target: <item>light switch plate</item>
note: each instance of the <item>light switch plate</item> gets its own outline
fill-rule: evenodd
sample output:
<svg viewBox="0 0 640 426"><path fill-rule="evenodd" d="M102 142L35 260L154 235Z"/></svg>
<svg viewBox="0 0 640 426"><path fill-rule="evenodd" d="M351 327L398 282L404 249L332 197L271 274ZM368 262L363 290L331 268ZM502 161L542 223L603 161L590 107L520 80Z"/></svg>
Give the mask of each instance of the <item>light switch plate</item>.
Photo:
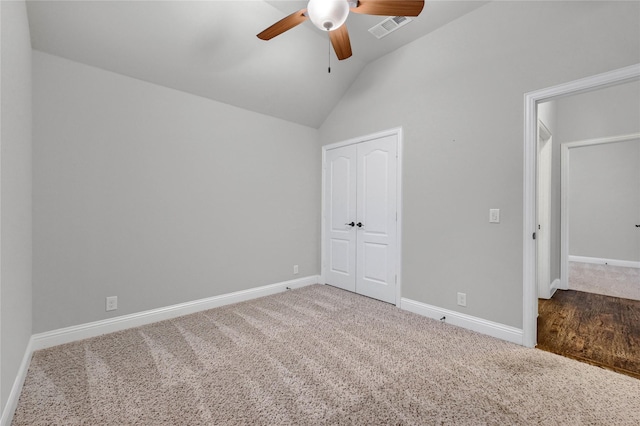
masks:
<svg viewBox="0 0 640 426"><path fill-rule="evenodd" d="M499 223L500 221L500 209L490 209L489 220L490 223Z"/></svg>

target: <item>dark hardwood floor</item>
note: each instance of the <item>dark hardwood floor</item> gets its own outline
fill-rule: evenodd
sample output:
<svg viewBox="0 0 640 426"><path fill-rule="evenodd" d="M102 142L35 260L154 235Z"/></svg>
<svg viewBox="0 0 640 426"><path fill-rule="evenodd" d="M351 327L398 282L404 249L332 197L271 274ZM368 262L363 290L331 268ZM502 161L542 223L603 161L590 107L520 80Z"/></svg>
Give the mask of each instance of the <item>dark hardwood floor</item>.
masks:
<svg viewBox="0 0 640 426"><path fill-rule="evenodd" d="M640 379L640 301L626 299L570 290L558 290L550 300L539 299L538 336L538 348L609 369Z"/></svg>

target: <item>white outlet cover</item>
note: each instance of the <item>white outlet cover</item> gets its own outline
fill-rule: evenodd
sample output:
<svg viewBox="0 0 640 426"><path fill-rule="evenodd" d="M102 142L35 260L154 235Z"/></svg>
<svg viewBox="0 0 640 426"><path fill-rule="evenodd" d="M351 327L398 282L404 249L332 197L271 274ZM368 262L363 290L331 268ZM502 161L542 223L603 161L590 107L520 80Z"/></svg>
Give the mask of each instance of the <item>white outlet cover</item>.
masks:
<svg viewBox="0 0 640 426"><path fill-rule="evenodd" d="M117 310L117 296L111 296L106 298L106 311L110 311Z"/></svg>
<svg viewBox="0 0 640 426"><path fill-rule="evenodd" d="M462 293L458 292L457 295L457 304L460 306L466 306L466 293Z"/></svg>

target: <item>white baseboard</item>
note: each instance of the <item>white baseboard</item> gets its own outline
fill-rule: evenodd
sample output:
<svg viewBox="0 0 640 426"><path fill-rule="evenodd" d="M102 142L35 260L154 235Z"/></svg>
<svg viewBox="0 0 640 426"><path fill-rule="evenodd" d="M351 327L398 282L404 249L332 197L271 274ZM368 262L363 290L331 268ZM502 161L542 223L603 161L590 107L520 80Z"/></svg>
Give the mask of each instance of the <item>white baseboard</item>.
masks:
<svg viewBox="0 0 640 426"><path fill-rule="evenodd" d="M566 279L558 279L556 290L567 290L569 289L568 284L568 280ZM555 281L551 284L554 286L556 286L556 281Z"/></svg>
<svg viewBox="0 0 640 426"><path fill-rule="evenodd" d="M434 319L439 320L443 317L446 317L446 323L461 327L517 344L523 345L523 330L513 327L450 310L426 304L402 297L401 302L401 309Z"/></svg>
<svg viewBox="0 0 640 426"><path fill-rule="evenodd" d="M37 350L135 327L190 314L222 306L249 300L274 294L284 291L288 288L298 288L318 283L320 277L316 275L297 279L235 292L142 312L50 331L32 335L29 342L8 399L0 418L0 426L10 426L27 373L33 352Z"/></svg>
<svg viewBox="0 0 640 426"><path fill-rule="evenodd" d="M619 260L615 259L597 258L591 257L579 256L569 255L569 261L584 263L588 263L615 266L634 268L640 268L640 262L635 261Z"/></svg>
<svg viewBox="0 0 640 426"><path fill-rule="evenodd" d="M564 289L562 281L558 278L557 278L551 283L550 290L550 297L554 297L553 296L558 289Z"/></svg>
<svg viewBox="0 0 640 426"><path fill-rule="evenodd" d="M316 275L254 288L169 306L80 325L54 330L33 335L34 345L32 350L37 350L118 331L190 314L226 305L240 302L274 294L284 291L288 288L297 288L318 283L319 277Z"/></svg>
<svg viewBox="0 0 640 426"><path fill-rule="evenodd" d="M33 337L31 337L27 345L22 361L18 370L17 375L0 418L0 426L10 426L19 400L20 394L26 378L32 355L34 350L33 347Z"/></svg>
<svg viewBox="0 0 640 426"><path fill-rule="evenodd" d="M555 278L553 282L549 284L549 288L547 292L543 292L545 291L539 289L538 294L538 298L540 299L544 299L548 300L552 298L555 293L558 289L563 289L562 284L563 286L562 282L559 278Z"/></svg>

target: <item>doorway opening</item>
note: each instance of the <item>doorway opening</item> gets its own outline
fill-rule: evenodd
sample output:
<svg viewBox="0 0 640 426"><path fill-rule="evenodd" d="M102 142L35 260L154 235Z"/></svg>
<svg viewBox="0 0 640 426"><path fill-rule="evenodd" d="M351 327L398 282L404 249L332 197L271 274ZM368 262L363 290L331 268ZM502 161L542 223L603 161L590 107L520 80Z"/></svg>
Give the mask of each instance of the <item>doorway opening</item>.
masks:
<svg viewBox="0 0 640 426"><path fill-rule="evenodd" d="M566 143L561 146L561 231L561 259L562 275L568 277L567 288L569 289L640 301L640 228L640 183L640 132L625 135L597 138Z"/></svg>
<svg viewBox="0 0 640 426"><path fill-rule="evenodd" d="M635 232L635 222L640 220L640 94L640 67L634 66L527 95L526 100L536 97L534 116L526 119L526 143L530 142L531 118L537 119L534 169L536 190L533 204L535 220L533 280L536 288L527 293L527 273L524 277L525 313L523 336L526 344L640 378L640 360L635 353L640 337L640 326L630 313L640 310L640 297L628 297L610 292L623 289L622 274L608 270L625 264L627 271L640 266L640 233ZM607 281L605 275L594 277L593 270L587 274L610 293L576 286L576 264L605 269L616 276L617 281ZM527 324L527 304L536 289L539 300L528 308L536 315L536 324ZM627 285L640 294L640 275L636 274ZM551 153L547 150L552 133L554 138ZM551 117L551 127L541 125ZM529 213L525 208L525 232ZM544 233L545 228L551 232L549 251L549 235ZM547 217L551 203L551 222ZM532 159L525 154L525 164Z"/></svg>
<svg viewBox="0 0 640 426"><path fill-rule="evenodd" d="M538 104L547 101L604 87L640 79L640 63L631 66L525 94L524 176L523 231L523 345L529 347L535 347L537 342L538 294L538 271L536 234L538 226L537 174L538 126Z"/></svg>

